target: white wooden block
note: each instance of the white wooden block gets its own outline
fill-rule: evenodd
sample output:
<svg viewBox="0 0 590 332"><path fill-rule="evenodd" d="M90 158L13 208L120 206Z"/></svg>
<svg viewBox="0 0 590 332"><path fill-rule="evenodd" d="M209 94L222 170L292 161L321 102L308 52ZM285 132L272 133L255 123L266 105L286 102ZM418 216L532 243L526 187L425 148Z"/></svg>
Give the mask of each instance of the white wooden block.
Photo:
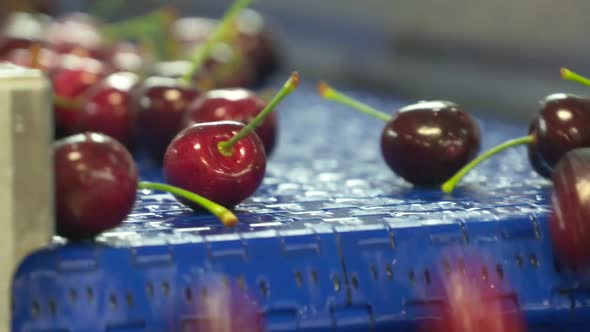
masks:
<svg viewBox="0 0 590 332"><path fill-rule="evenodd" d="M40 71L0 63L0 262L2 266L0 273L0 331L9 331L11 320L11 286L13 274L16 268L25 256L49 242L54 232L53 170L52 153L53 127L51 103L52 94L50 83Z"/></svg>

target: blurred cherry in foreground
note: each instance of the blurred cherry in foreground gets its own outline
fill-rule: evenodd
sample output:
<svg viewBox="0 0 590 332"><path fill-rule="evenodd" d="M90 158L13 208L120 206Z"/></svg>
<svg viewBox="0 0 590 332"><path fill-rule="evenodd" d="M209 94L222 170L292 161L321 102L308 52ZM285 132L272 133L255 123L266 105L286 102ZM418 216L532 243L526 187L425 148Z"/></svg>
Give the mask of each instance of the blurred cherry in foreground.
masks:
<svg viewBox="0 0 590 332"><path fill-rule="evenodd" d="M590 266L590 156L590 148L580 148L568 152L557 164L552 174L553 188L551 199L551 210L550 228L551 236L557 256L560 261L570 266L586 268Z"/></svg>
<svg viewBox="0 0 590 332"><path fill-rule="evenodd" d="M518 303L514 303L509 297L504 297L501 288L501 283L492 276L482 272L482 266L487 266L483 260L473 259L468 263L463 262L456 268L450 268L442 274L441 286L444 308L441 318L426 325L421 331L443 332L526 332L524 320L519 310Z"/></svg>
<svg viewBox="0 0 590 332"><path fill-rule="evenodd" d="M224 276L214 275L206 277L206 280L200 280L194 289L206 289L206 293L195 296L193 312L199 319L191 322L188 326L184 326L184 331L196 332L201 331L230 332L261 332L265 330L265 326L262 313L251 295L244 289L244 285L229 278ZM192 292L188 296L192 296Z"/></svg>

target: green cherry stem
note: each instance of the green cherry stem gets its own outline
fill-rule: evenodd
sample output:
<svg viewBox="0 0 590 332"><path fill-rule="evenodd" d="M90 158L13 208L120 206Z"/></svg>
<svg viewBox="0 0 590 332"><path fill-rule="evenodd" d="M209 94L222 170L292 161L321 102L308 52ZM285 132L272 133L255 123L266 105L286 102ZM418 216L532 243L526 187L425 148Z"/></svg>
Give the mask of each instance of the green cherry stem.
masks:
<svg viewBox="0 0 590 332"><path fill-rule="evenodd" d="M566 68L562 67L560 70L561 77L566 80L568 80L576 82L586 86L590 86L590 79L589 79Z"/></svg>
<svg viewBox="0 0 590 332"><path fill-rule="evenodd" d="M389 121L391 118L391 116L387 114L351 98L334 89L325 82L322 81L318 83L317 88L319 95L325 99L334 101L344 105L346 105L354 109L372 116L385 122Z"/></svg>
<svg viewBox="0 0 590 332"><path fill-rule="evenodd" d="M281 89L259 114L246 126L241 129L240 131L227 141L218 142L218 149L223 156L231 156L233 153L233 148L236 143L256 129L266 117L283 99L297 88L300 78L298 72L293 72L290 77L285 83Z"/></svg>
<svg viewBox="0 0 590 332"><path fill-rule="evenodd" d="M199 46L191 60L191 67L181 79L186 83L190 83L194 75L200 68L217 42L221 41L224 37L228 35L234 19L240 12L243 9L250 5L255 0L236 0L224 15L221 21L213 32L209 36L206 41Z"/></svg>
<svg viewBox="0 0 590 332"><path fill-rule="evenodd" d="M177 187L162 183L147 182L143 181L138 184L138 189L144 189L162 191L171 193L171 194L179 196L198 204L209 211L214 215L219 218L224 225L231 228L237 224L238 220L234 213L222 206L214 202L192 192Z"/></svg>
<svg viewBox="0 0 590 332"><path fill-rule="evenodd" d="M534 142L535 138L533 135L523 137L509 140L494 147L482 154L478 157L474 159L457 172L457 173L444 183L441 187L442 190L447 193L451 193L464 176L472 169L488 158L506 149L517 146L526 144L530 144Z"/></svg>

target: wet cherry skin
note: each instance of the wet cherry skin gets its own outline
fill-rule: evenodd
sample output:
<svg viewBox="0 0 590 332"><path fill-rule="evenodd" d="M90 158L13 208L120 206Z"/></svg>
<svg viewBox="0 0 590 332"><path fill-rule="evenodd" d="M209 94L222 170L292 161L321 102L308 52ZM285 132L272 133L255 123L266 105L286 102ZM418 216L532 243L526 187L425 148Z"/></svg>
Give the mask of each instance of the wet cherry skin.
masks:
<svg viewBox="0 0 590 332"><path fill-rule="evenodd" d="M262 143L256 134L252 133L237 142L231 156L224 156L218 149L218 143L229 140L245 126L241 123L232 121L222 121L218 122L200 123L185 129L178 134L170 144L164 157L163 172L167 183L194 192L228 208L232 208L252 195L258 188L263 180L266 168L266 157ZM196 210L201 208L193 205L189 202L181 201Z"/></svg>
<svg viewBox="0 0 590 332"><path fill-rule="evenodd" d="M181 119L188 106L200 95L200 91L196 89L180 85L176 79L153 77L147 80L137 93L138 121L139 128L143 143L154 161L161 163L168 145L180 130Z"/></svg>
<svg viewBox="0 0 590 332"><path fill-rule="evenodd" d="M542 108L538 117L535 118L531 125L536 134L535 137L536 146L540 159L540 164L545 165L547 169L552 169L565 153L573 149L583 147L590 147L590 99L568 94L559 93L549 95L542 100Z"/></svg>
<svg viewBox="0 0 590 332"><path fill-rule="evenodd" d="M54 143L54 156L55 188L57 223L57 234L72 239L86 239L119 225L126 217L135 203L138 180L138 175L133 158L126 148L114 139L100 133L84 133L67 137Z"/></svg>
<svg viewBox="0 0 590 332"><path fill-rule="evenodd" d="M429 102L421 102L401 108L384 127L381 138L381 147L384 160L395 173L414 185L423 186L440 185L476 156L480 148L480 130L471 115L463 110L456 104L446 101L431 101Z"/></svg>
<svg viewBox="0 0 590 332"><path fill-rule="evenodd" d="M588 194L590 190L590 148L579 148L567 152L557 164L552 175L553 187L551 197L551 214L549 227L554 248L560 261L570 266L589 268L590 264L590 257L589 253L590 247L590 198Z"/></svg>
<svg viewBox="0 0 590 332"><path fill-rule="evenodd" d="M182 119L182 128L188 127L197 123L221 121L226 120L235 121L247 124L255 118L266 106L266 102L250 90L239 88L232 89L223 89L211 90L205 93L189 106ZM262 124L256 129L256 133L262 142L264 146L267 157L271 155L274 149L277 135L277 112L272 112L267 116Z"/></svg>

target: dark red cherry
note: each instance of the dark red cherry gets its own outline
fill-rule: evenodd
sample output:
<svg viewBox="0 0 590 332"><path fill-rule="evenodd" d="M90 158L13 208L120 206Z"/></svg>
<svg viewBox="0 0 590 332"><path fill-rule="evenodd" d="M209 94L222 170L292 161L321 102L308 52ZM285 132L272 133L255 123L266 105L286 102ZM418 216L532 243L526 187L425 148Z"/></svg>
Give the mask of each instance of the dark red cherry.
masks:
<svg viewBox="0 0 590 332"><path fill-rule="evenodd" d="M250 90L237 88L233 89L220 89L208 91L202 95L193 103L189 107L185 113L182 120L182 129L198 123L228 120L240 122L246 124L250 123L266 106L267 103ZM271 155L274 149L277 133L277 113L274 112L269 114L261 125L257 127L256 133L263 143L267 157Z"/></svg>
<svg viewBox="0 0 590 332"><path fill-rule="evenodd" d="M357 101L335 90L325 83L321 81L318 87L318 92L324 98L341 103L380 119L386 123L381 133L381 150L384 161L398 175L407 181L417 186L428 186L439 185L464 166L478 153L480 146L480 130L473 117L458 105L448 101L423 101L401 108L392 116L379 111Z"/></svg>
<svg viewBox="0 0 590 332"><path fill-rule="evenodd" d="M131 210L135 202L138 180L138 174L132 157L125 147L115 140L105 135L96 133L84 133L65 138L56 142L54 146L55 195L56 201L57 231L59 235L73 239L83 239L90 238L102 232L113 228L121 224Z"/></svg>
<svg viewBox="0 0 590 332"><path fill-rule="evenodd" d="M55 108L55 120L58 130L68 135L75 132L75 127L78 122L81 112L80 111L83 105L81 100L83 96L91 87L99 82L107 76L107 69L99 62L93 59L87 58L80 58L74 57L75 65L71 67L66 67L55 70L51 76L54 92L57 98L70 100L71 102L67 104L57 102Z"/></svg>
<svg viewBox="0 0 590 332"><path fill-rule="evenodd" d="M573 149L581 147L590 147L590 99L569 94L558 93L550 95L542 100L542 107L538 117L534 123L536 129L536 142L539 153L549 168L553 168L565 153Z"/></svg>
<svg viewBox="0 0 590 332"><path fill-rule="evenodd" d="M386 125L382 132L381 141L381 147L383 158L392 170L409 182L416 185L429 186L441 184L477 155L480 147L480 130L471 115L463 110L459 105L446 101L431 101L429 102L421 102L401 108Z"/></svg>
<svg viewBox="0 0 590 332"><path fill-rule="evenodd" d="M104 134L116 139L130 149L134 135L135 123L135 111L129 91L121 90L105 84L96 87L90 90L84 99L84 105L73 128L73 133L92 132L96 132Z"/></svg>
<svg viewBox="0 0 590 332"><path fill-rule="evenodd" d="M139 93L138 100L138 124L143 143L154 160L158 162L161 162L167 147L175 136L180 130L181 121L183 114L191 103L200 95L200 91L180 84L175 79L159 78L155 77L147 80Z"/></svg>
<svg viewBox="0 0 590 332"><path fill-rule="evenodd" d="M266 162L263 145L257 135L251 134L240 140L234 147L234 153L230 156L223 155L218 148L218 143L228 140L238 133L245 125L237 122L225 121L219 122L202 123L188 128L180 132L170 144L165 154L163 166L166 182L170 184L198 194L226 207L231 208L248 198L257 190L263 179L266 168ZM201 208L192 203L182 200L186 204L197 210Z"/></svg>
<svg viewBox="0 0 590 332"><path fill-rule="evenodd" d="M590 264L590 164L590 148L579 148L567 152L555 166L552 176L553 188L551 198L551 215L549 223L551 236L557 257L563 262L570 266L589 268Z"/></svg>

